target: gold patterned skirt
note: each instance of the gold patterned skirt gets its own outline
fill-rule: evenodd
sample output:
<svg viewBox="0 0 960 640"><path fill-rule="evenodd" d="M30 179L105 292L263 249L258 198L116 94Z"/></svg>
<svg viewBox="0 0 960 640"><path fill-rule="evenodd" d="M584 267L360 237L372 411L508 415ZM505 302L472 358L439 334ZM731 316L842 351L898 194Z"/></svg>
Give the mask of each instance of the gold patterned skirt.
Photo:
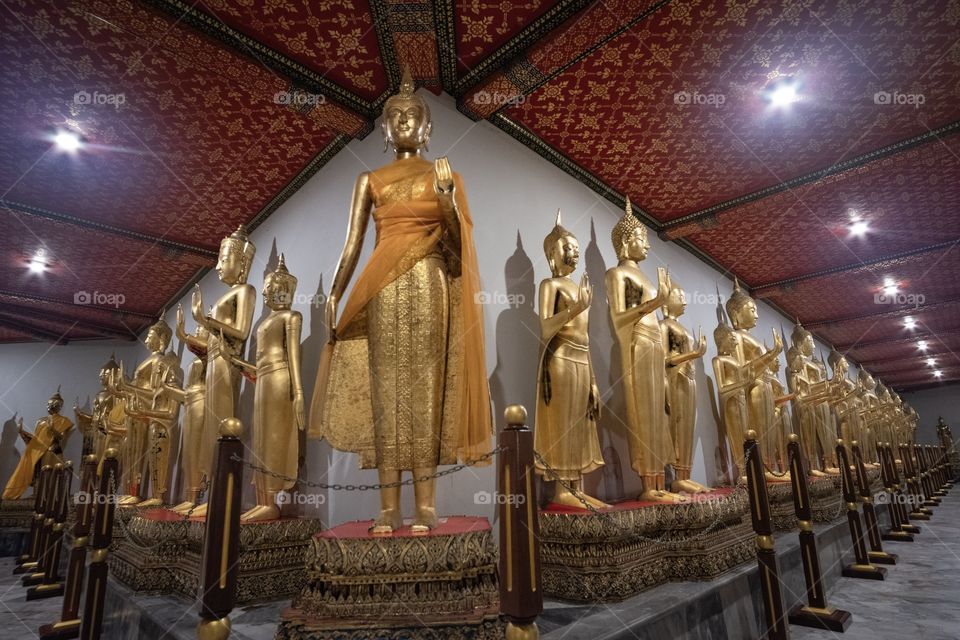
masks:
<svg viewBox="0 0 960 640"><path fill-rule="evenodd" d="M628 440L633 468L639 475L663 475L666 464L675 464L676 458L673 449L665 403L665 353L659 328L649 326L637 321L631 337L632 343L630 351L629 370L624 377L627 388L626 408L628 413Z"/></svg>
<svg viewBox="0 0 960 640"><path fill-rule="evenodd" d="M416 468L435 466L439 463L449 325L449 293L445 261L437 252L425 257L381 290L366 306L369 347L368 360L377 468L383 470L412 470Z"/></svg>
<svg viewBox="0 0 960 640"><path fill-rule="evenodd" d="M669 398L669 421L672 442L677 460L677 466L688 469L692 466L695 424L696 420L696 385L693 369L689 362L669 370L668 374L670 382L666 390Z"/></svg>

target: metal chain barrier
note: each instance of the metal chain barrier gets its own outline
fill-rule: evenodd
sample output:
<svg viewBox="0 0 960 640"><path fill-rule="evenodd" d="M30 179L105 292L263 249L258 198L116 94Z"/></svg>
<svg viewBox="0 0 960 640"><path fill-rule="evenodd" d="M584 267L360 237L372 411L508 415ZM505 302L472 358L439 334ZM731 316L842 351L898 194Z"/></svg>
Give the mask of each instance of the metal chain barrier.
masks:
<svg viewBox="0 0 960 640"><path fill-rule="evenodd" d="M298 476L293 477L282 474L254 463L245 461L240 456L234 455L229 458L257 472L291 483L297 483L305 487L338 491L356 491L379 490L413 485L453 474L491 459L494 455L503 450L503 447L498 447L473 460L458 464L431 474L388 483L368 484L359 484L361 485L316 482L308 480Z"/></svg>
<svg viewBox="0 0 960 640"><path fill-rule="evenodd" d="M580 501L584 507L593 514L604 519L615 529L619 529L622 535L628 538L657 545L661 545L670 547L683 545L689 542L696 541L706 537L723 524L723 518L719 517L700 532L678 540L668 540L649 537L636 533L631 529L623 527L612 517L611 512L600 510L590 504L566 481L560 478L558 473L546 462L538 452L534 451L534 455L537 461L552 477ZM737 485L730 497L739 493L745 494L747 490L745 485ZM690 502L676 504L687 504L695 502L691 500Z"/></svg>

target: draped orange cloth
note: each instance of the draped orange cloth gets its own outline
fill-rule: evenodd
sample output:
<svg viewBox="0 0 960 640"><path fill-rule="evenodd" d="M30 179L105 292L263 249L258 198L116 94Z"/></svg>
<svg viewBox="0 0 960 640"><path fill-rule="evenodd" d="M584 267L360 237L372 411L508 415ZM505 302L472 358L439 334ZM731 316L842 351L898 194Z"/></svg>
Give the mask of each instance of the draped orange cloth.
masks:
<svg viewBox="0 0 960 640"><path fill-rule="evenodd" d="M29 442L14 472L11 476L2 494L2 500L13 500L21 497L33 481L36 465L57 441L62 439L67 432L72 428L73 424L69 419L58 414L53 414L39 421L33 437Z"/></svg>
<svg viewBox="0 0 960 640"><path fill-rule="evenodd" d="M327 437L335 448L369 454L373 438L356 432L348 433L340 426L332 424L327 404L337 392L336 385L338 350L346 351L345 343L358 338L366 342L365 306L383 289L423 258L441 248L446 222L435 192L433 163L418 157L399 160L370 173L370 181L375 207L373 214L377 235L376 244L369 261L356 281L337 324L338 343L328 346L322 356L311 406L309 436ZM450 340L461 339L462 357L448 363L447 384L459 385L454 393L445 396L459 399L459 409L453 417L456 425L443 425L456 428L455 451L459 460L472 460L488 452L491 446L492 424L485 362L482 308L479 301L480 280L472 233L473 226L461 177L454 173L455 198L460 220L460 253L447 252L448 276L451 281L459 280L459 296L451 295L450 306L460 305L450 316L451 323L460 322L460 327L450 327ZM348 365L364 368L361 378L354 377L353 393L357 402L368 402L370 390L362 388L367 365L355 353ZM367 406L356 409L367 414ZM357 422L354 428L365 428Z"/></svg>

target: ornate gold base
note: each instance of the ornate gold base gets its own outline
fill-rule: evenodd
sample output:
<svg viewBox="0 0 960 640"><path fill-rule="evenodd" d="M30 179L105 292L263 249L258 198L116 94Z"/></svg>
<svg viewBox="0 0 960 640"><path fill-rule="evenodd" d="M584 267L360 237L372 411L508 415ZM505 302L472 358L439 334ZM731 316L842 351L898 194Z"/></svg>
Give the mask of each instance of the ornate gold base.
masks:
<svg viewBox="0 0 960 640"><path fill-rule="evenodd" d="M689 503L651 504L621 503L599 515L583 510L545 511L540 513L542 578L545 595L571 601L611 602L623 600L644 590L670 581L700 580L711 579L730 568L753 558L754 546L746 492L727 489L700 496Z"/></svg>
<svg viewBox="0 0 960 640"><path fill-rule="evenodd" d="M838 475L808 476L808 484L813 522L830 522L840 517L845 513L840 484L841 480ZM776 531L794 531L797 527L797 520L793 501L792 488L789 484L767 484L772 522ZM869 470L867 476L877 476L877 471Z"/></svg>
<svg viewBox="0 0 960 640"><path fill-rule="evenodd" d="M148 509L130 518L125 530L126 536L112 546L108 561L111 575L138 593L163 594L175 593L193 599L199 589L204 526L202 518L192 518L185 523L181 516L164 509ZM236 603L241 604L292 596L302 588L306 581L303 569L304 558L312 535L322 528L320 522L313 519L288 518L278 520L243 524L240 529L239 570Z"/></svg>
<svg viewBox="0 0 960 640"><path fill-rule="evenodd" d="M423 638L503 638L503 623L498 620L499 602L496 574L497 555L489 523L482 517L457 517L443 519L438 527L426 535L411 535L407 526L389 536L373 536L367 532L371 522L348 523L314 536L308 553L306 569L307 585L284 613L276 638L286 640L324 639Z"/></svg>
<svg viewBox="0 0 960 640"><path fill-rule="evenodd" d="M34 516L34 510L35 502L33 497L10 500L3 500L0 504L0 528L21 529L29 529Z"/></svg>

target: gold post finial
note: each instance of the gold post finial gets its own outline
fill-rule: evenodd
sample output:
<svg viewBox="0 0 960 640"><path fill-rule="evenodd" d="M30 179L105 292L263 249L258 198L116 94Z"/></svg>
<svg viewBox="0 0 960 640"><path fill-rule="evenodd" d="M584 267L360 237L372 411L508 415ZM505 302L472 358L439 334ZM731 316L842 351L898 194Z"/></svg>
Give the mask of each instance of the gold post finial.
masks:
<svg viewBox="0 0 960 640"><path fill-rule="evenodd" d="M524 426L527 418L527 411L522 405L516 404L507 407L504 413L505 419L509 427L513 427L515 428Z"/></svg>

